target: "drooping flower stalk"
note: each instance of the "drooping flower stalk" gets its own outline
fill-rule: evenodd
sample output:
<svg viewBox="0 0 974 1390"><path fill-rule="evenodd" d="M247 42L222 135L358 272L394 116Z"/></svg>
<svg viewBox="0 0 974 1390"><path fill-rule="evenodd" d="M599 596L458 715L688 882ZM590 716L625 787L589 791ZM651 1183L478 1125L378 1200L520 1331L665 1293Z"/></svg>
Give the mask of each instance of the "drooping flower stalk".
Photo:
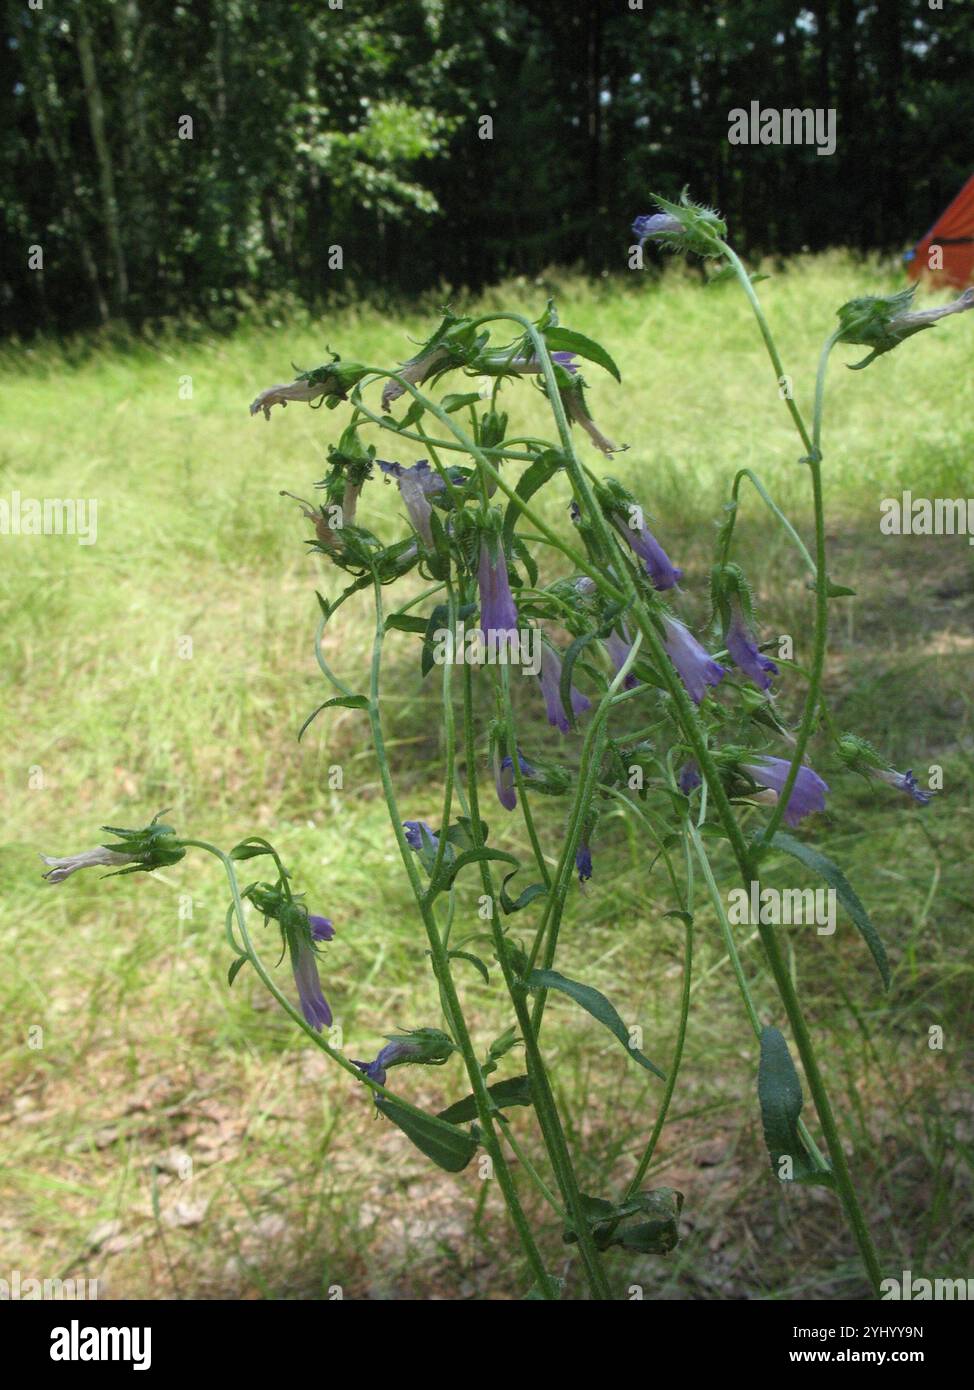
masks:
<svg viewBox="0 0 974 1390"><path fill-rule="evenodd" d="M371 1079L384 1086L387 1080L387 1073L392 1067L405 1064L440 1065L458 1050L447 1034L438 1029L422 1028L404 1034L390 1035L386 1044L372 1061L351 1060Z"/></svg>
<svg viewBox="0 0 974 1390"><path fill-rule="evenodd" d="M858 735L847 733L838 738L836 750L841 760L849 769L858 773L867 779L877 779L905 794L920 805L928 805L936 793L920 788L911 768L904 772L898 772L873 745Z"/></svg>

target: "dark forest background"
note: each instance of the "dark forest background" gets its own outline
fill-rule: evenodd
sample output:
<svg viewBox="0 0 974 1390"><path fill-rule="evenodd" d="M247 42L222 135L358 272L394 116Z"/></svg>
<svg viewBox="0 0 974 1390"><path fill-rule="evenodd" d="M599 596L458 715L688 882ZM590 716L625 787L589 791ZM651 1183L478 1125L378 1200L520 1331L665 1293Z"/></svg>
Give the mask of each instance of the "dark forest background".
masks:
<svg viewBox="0 0 974 1390"><path fill-rule="evenodd" d="M597 272L624 268L632 216L650 209L649 190L675 195L682 186L724 211L737 244L754 253L845 246L891 250L912 246L958 189L974 163L974 25L968 0L873 0L735 0L630 4L630 0L351 0L332 10L327 0L42 0L4 0L6 74L2 84L2 261L0 331L22 333L83 327L119 317L135 324L170 313L221 319L283 291L314 304L330 295L399 293L446 285L478 288L509 273L531 273L557 263ZM727 142L728 111L756 99L765 107L836 107L838 147L830 158L809 147L734 147ZM328 246L342 246L344 273L328 268ZM43 272L28 270L29 246L43 247ZM178 138L184 116L192 117L193 139ZM484 115L493 120L493 139L478 136Z"/></svg>

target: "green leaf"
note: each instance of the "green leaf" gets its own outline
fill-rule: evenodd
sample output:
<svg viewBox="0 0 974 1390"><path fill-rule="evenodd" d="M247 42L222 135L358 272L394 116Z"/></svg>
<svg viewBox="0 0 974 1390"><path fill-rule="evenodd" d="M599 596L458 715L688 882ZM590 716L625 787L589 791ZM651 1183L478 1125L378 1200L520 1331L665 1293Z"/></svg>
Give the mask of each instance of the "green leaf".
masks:
<svg viewBox="0 0 974 1390"><path fill-rule="evenodd" d="M778 1029L766 1026L761 1032L758 1089L764 1135L774 1173L781 1181L816 1182L831 1185L832 1175L820 1169L806 1147L797 1127L803 1104L801 1084L784 1037ZM790 1159L792 1174L790 1179L782 1178L781 1159Z"/></svg>
<svg viewBox="0 0 974 1390"><path fill-rule="evenodd" d="M449 843L461 851L476 847L478 843L482 844L486 842L489 832L488 823L482 820L479 821L479 841L474 838L473 829L473 823L469 817L461 816L443 833Z"/></svg>
<svg viewBox="0 0 974 1390"><path fill-rule="evenodd" d="M449 394L443 397L439 404L446 413L452 413L470 405L477 404L481 399L479 392L460 394Z"/></svg>
<svg viewBox="0 0 974 1390"><path fill-rule="evenodd" d="M581 1203L597 1248L604 1250L614 1245L642 1253L670 1253L679 1242L678 1223L683 1204L683 1193L664 1187L638 1193L620 1204L581 1193ZM577 1231L569 1224L563 1234L564 1241L569 1244L577 1241ZM650 1220L633 1220L647 1216Z"/></svg>
<svg viewBox="0 0 974 1390"><path fill-rule="evenodd" d="M891 977L889 963L883 943L863 904L837 865L822 853L787 833L779 832L772 838L771 845L798 859L820 876L833 888L839 901L847 911L866 942L882 978L885 988L889 988Z"/></svg>
<svg viewBox="0 0 974 1390"><path fill-rule="evenodd" d="M488 969L484 962L478 957L470 953L460 950L450 950L447 953L449 959L461 959L473 965L480 973L487 984L490 985L490 978Z"/></svg>
<svg viewBox="0 0 974 1390"><path fill-rule="evenodd" d="M565 466L566 459L563 454L555 450L546 450L535 459L522 474L515 489L515 494L526 503L557 471ZM521 510L513 500L508 503L505 515L502 534L504 546L509 546L513 538L516 523L521 515Z"/></svg>
<svg viewBox="0 0 974 1390"><path fill-rule="evenodd" d="M543 334L550 351L570 351L601 366L621 383L621 377L618 367L607 351L591 339L580 333L560 327L549 327Z"/></svg>
<svg viewBox="0 0 974 1390"><path fill-rule="evenodd" d="M694 918L692 914L682 910L671 910L663 913L663 918L679 918L688 928L694 926Z"/></svg>
<svg viewBox="0 0 974 1390"><path fill-rule="evenodd" d="M517 899L511 899L507 891L507 885L516 875L517 869L503 879L500 896L502 910L508 915L518 912L538 897L546 895L548 890L544 883L534 883L525 888Z"/></svg>
<svg viewBox="0 0 974 1390"><path fill-rule="evenodd" d="M829 598L848 596L856 596L857 591L850 587L835 583L830 580L826 580L826 593ZM813 578L807 581L805 586L808 590L815 591L817 587L817 583Z"/></svg>
<svg viewBox="0 0 974 1390"><path fill-rule="evenodd" d="M533 1104L527 1075L519 1075L489 1085L487 1089L493 1103L500 1109L515 1106L525 1106ZM459 1124L478 1119L478 1113L475 1097L471 1094L439 1113L438 1118L453 1124Z"/></svg>
<svg viewBox="0 0 974 1390"><path fill-rule="evenodd" d="M552 970L533 970L525 980L528 990L555 989L566 994L607 1028L622 1044L629 1055L642 1066L662 1080L666 1080L666 1074L654 1064L640 1051L630 1046L629 1033L616 1009L606 997L593 987L571 980Z"/></svg>
<svg viewBox="0 0 974 1390"><path fill-rule="evenodd" d="M434 652L433 641L435 633L446 628L449 618L449 605L442 604L434 607L430 614L427 624L421 654L421 673L424 678L428 675L434 664Z"/></svg>
<svg viewBox="0 0 974 1390"><path fill-rule="evenodd" d="M265 855L271 854L271 849L267 844L242 841L231 850L229 857L233 860L238 862Z"/></svg>
<svg viewBox="0 0 974 1390"><path fill-rule="evenodd" d="M484 861L501 861L510 863L520 867L519 862L515 856L507 852L490 849L484 846L462 851L450 865L443 864L441 873L435 882L431 883L429 892L431 897L448 888L452 885L458 873L469 864Z"/></svg>
<svg viewBox="0 0 974 1390"><path fill-rule="evenodd" d="M673 1250L679 1242L679 1218L683 1204L683 1193L670 1188L665 1187L637 1194L618 1208L623 1222L610 1243L636 1252L666 1254ZM634 1220L633 1217L648 1217L648 1220ZM596 1230L595 1239L598 1244L599 1234Z"/></svg>
<svg viewBox="0 0 974 1390"><path fill-rule="evenodd" d="M228 970L228 986L232 987L236 977L241 969L248 961L249 957L241 955L233 961Z"/></svg>
<svg viewBox="0 0 974 1390"><path fill-rule="evenodd" d="M528 583L533 589L538 586L539 573L537 565L528 548L520 538L516 536L512 538L511 547L514 556L519 564L523 565L528 577Z"/></svg>
<svg viewBox="0 0 974 1390"><path fill-rule="evenodd" d="M351 696L341 696L330 699L315 709L302 724L298 734L298 742L303 734L318 715L326 709L334 707L343 707L353 709L368 709L368 698L362 695L355 695Z"/></svg>
<svg viewBox="0 0 974 1390"><path fill-rule="evenodd" d="M477 1149L477 1142L471 1135L438 1117L418 1115L381 1095L376 1095L376 1105L380 1112L401 1129L416 1147L440 1167L451 1172L460 1172L468 1165Z"/></svg>
<svg viewBox="0 0 974 1390"><path fill-rule="evenodd" d="M524 1301L549 1301L538 1283L535 1283L524 1296ZM565 1281L561 1277L549 1275L549 1282L552 1287L557 1298L560 1298L564 1288Z"/></svg>
<svg viewBox="0 0 974 1390"><path fill-rule="evenodd" d="M396 630L417 633L425 633L428 626L428 619L407 614L392 614L385 620L385 631Z"/></svg>
<svg viewBox="0 0 974 1390"><path fill-rule="evenodd" d="M491 1042L482 1070L484 1075L497 1068L497 1061L521 1043L516 1026L512 1024Z"/></svg>

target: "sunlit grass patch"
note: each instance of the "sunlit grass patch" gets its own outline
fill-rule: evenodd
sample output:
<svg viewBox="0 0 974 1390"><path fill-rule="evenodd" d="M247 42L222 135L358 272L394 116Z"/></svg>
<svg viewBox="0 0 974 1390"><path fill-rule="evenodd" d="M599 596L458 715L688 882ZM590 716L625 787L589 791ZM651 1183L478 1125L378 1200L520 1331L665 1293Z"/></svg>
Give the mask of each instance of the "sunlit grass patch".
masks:
<svg viewBox="0 0 974 1390"><path fill-rule="evenodd" d="M504 1223L476 1219L479 1201L501 1208L470 1170L456 1182L429 1168L358 1090L309 1050L246 972L227 990L223 882L190 859L152 877L42 885L38 852L67 853L98 841L100 824L140 824L163 807L178 826L227 846L248 832L269 833L338 934L324 955L323 978L351 1056L373 1056L387 1031L439 1020L424 944L392 839L361 711L326 711L297 743L297 729L327 692L311 652L319 589L334 599L340 583L302 544L310 530L281 488L309 497L343 415L293 405L267 423L246 413L256 390L337 352L387 365L406 357L436 316L433 305L396 319L373 311L102 350L66 362L54 344L7 356L0 493L98 499L98 539L0 537L2 734L3 1066L5 1169L0 1258L13 1268L104 1277L108 1294L325 1296L332 1283L366 1296L495 1294L513 1255ZM890 1257L937 1274L964 1262L970 1130L959 1077L970 1020L971 552L964 538L881 538L879 501L907 486L922 495L966 495L973 436L968 336L943 330L855 375L834 358L825 441L832 574L859 594L835 603L828 687L841 722L877 742L899 766L944 764L945 793L925 811L838 772L828 818L815 831L871 906L895 967L889 998L848 922L827 946L795 931L791 957ZM735 291L681 273L624 284L559 277L498 288L484 302L540 309L556 290L563 321L605 342L623 368L623 387L592 369L590 403L600 426L630 449L607 463L582 443L587 463L636 492L684 573L690 611L703 623L715 527L736 469L753 468L808 541L807 474L751 317ZM664 1297L858 1296L863 1286L829 1201L776 1188L766 1164L754 1091L755 1049L709 907L699 893L696 983L685 1070L652 1173L687 1192L685 1244L671 1257L616 1271ZM681 984L681 933L639 827L606 813L593 846L597 873L566 921L564 967L603 989L644 1028L646 1054L667 1063ZM552 1003L544 1037L590 1183L627 1176L654 1119L659 1090L570 1006ZM843 299L893 284L886 269L833 256L791 262L759 287L800 400L810 399L817 349ZM416 637L390 636L386 723L403 814L437 822L443 731L419 671ZM812 599L799 558L758 496L744 485L737 546L756 589L762 631L807 643ZM327 627L324 656L353 688L363 688L372 634L368 600L356 595ZM497 991L472 971L462 980L483 1045L508 1023ZM459 1067L401 1078L415 1102L437 1108L467 1092ZM388 538L405 531L397 489L373 481L362 498L371 526ZM544 403L529 385L503 394L517 430L540 428ZM538 749L556 746L528 682L516 694L520 720L538 720ZM757 1000L772 1010L756 940L741 945ZM538 807L546 844L559 844L561 804ZM549 524L567 528L566 490L540 504ZM484 768L485 813L500 844L505 832ZM564 1255L557 1221L543 1232L554 1268ZM926 1046L932 1025L945 1027L944 1052ZM331 767L343 768L344 790L328 785ZM459 909L475 928L473 891Z"/></svg>

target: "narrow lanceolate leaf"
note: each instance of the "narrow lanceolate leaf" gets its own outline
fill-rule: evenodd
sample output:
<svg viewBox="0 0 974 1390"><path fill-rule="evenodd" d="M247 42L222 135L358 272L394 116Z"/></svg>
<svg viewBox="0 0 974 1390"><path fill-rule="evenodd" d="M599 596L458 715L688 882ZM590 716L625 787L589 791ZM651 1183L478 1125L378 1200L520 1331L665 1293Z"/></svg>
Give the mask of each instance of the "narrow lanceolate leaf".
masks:
<svg viewBox="0 0 974 1390"><path fill-rule="evenodd" d="M802 1087L785 1039L778 1029L766 1026L761 1032L758 1089L764 1135L774 1173L779 1180L831 1184L831 1173L821 1170L806 1147L797 1127L803 1104Z"/></svg>
<svg viewBox="0 0 974 1390"><path fill-rule="evenodd" d="M850 587L828 580L826 582L826 593L828 598L847 596L856 596L857 591ZM813 591L817 589L817 581L813 578L808 581L805 586L808 589Z"/></svg>
<svg viewBox="0 0 974 1390"><path fill-rule="evenodd" d="M621 383L621 377L618 367L608 352L599 344L580 333L560 327L549 327L543 334L550 351L569 351L601 366Z"/></svg>
<svg viewBox="0 0 974 1390"><path fill-rule="evenodd" d="M529 1081L527 1075L519 1075L489 1085L487 1089L493 1103L499 1109L515 1106L526 1106L532 1104L532 1100ZM458 1124L476 1120L478 1115L475 1097L471 1094L439 1113L438 1118L452 1124Z"/></svg>
<svg viewBox="0 0 974 1390"><path fill-rule="evenodd" d="M376 1096L376 1104L379 1111L400 1128L417 1148L445 1171L460 1172L473 1158L478 1142L468 1133L438 1117L415 1114L383 1096Z"/></svg>
<svg viewBox="0 0 974 1390"><path fill-rule="evenodd" d="M450 887L461 870L469 864L484 861L494 861L507 862L519 867L519 861L510 853L481 846L463 851L450 865L444 864L441 872L434 883L431 883L429 892L431 897Z"/></svg>
<svg viewBox="0 0 974 1390"><path fill-rule="evenodd" d="M447 413L452 413L470 405L477 405L481 399L479 392L457 394L449 394L443 397L440 403L441 408Z"/></svg>
<svg viewBox="0 0 974 1390"><path fill-rule="evenodd" d="M566 994L607 1028L622 1044L628 1053L635 1061L661 1079L666 1080L666 1074L646 1057L642 1052L631 1045L630 1034L618 1012L608 999L595 988L566 978L555 970L533 970L524 982L529 990L554 989Z"/></svg>
<svg viewBox="0 0 974 1390"><path fill-rule="evenodd" d="M250 957L244 956L238 956L231 964L228 970L228 984L231 988L235 979L240 970L247 962Z"/></svg>
<svg viewBox="0 0 974 1390"><path fill-rule="evenodd" d="M544 883L535 883L526 887L516 899L512 899L507 891L507 885L517 874L516 870L504 878L500 893L502 911L508 916L521 910L537 898L547 894L548 889Z"/></svg>
<svg viewBox="0 0 974 1390"><path fill-rule="evenodd" d="M368 698L363 695L352 695L350 696L341 696L330 699L315 709L302 724L298 734L299 741L307 729L322 711L329 708L341 707L360 710L368 708Z"/></svg>
<svg viewBox="0 0 974 1390"><path fill-rule="evenodd" d="M565 466L566 456L556 450L546 450L537 457L522 474L515 489L516 495L526 502L543 486L547 483L554 473ZM503 528L503 538L505 545L510 545L514 535L515 527L521 515L521 510L514 501L510 501L506 510Z"/></svg>
<svg viewBox="0 0 974 1390"><path fill-rule="evenodd" d="M772 846L793 856L822 877L835 891L837 899L847 911L866 942L887 989L891 979L889 963L883 943L863 904L837 865L826 856L812 847L784 832L777 832L771 842Z"/></svg>
<svg viewBox="0 0 974 1390"><path fill-rule="evenodd" d="M490 985L490 978L488 968L482 960L474 954L460 950L451 950L447 952L448 959L462 959L475 967L482 976L485 982Z"/></svg>
<svg viewBox="0 0 974 1390"><path fill-rule="evenodd" d="M389 616L385 622L385 631L396 630L424 634L428 626L428 619L407 614L397 613Z"/></svg>

